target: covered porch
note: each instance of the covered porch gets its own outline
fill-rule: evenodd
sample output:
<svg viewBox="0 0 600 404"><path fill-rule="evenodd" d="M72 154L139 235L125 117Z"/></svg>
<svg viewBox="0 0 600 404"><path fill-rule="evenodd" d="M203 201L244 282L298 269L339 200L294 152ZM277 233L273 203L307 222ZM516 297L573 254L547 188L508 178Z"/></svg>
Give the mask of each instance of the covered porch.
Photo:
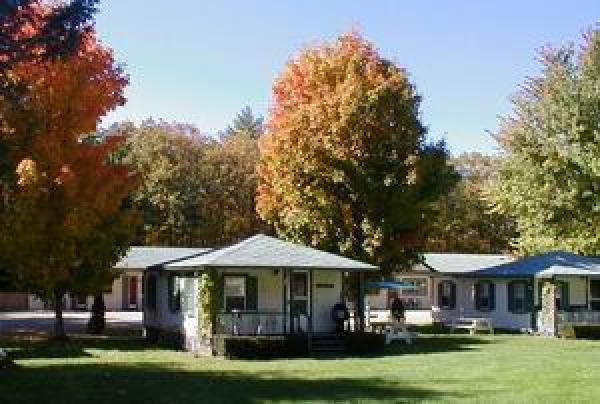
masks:
<svg viewBox="0 0 600 404"><path fill-rule="evenodd" d="M218 275L219 303L215 324L215 333L219 335L246 336L277 336L295 334L321 334L334 332L336 326L331 317L331 311L334 305L344 301L343 291L344 271L338 270L284 268L268 269L243 268L217 268Z"/></svg>
<svg viewBox="0 0 600 404"><path fill-rule="evenodd" d="M377 267L311 248L262 235L257 235L232 246L203 255L166 265L164 270L175 272L192 272L200 276L208 270L215 275L217 303L213 324L213 337L226 336L277 336L300 335L309 337L334 333L338 325L332 316L334 306L344 302L344 280L354 276L360 285L366 271L377 271ZM364 307L360 307L357 323L356 329L362 331L364 322ZM358 287L357 303L363 301L362 287Z"/></svg>
<svg viewBox="0 0 600 404"><path fill-rule="evenodd" d="M589 257L579 257L577 261L571 260L568 264L554 265L536 273L535 280L538 286L537 291L539 306L539 310L536 314L538 330L547 334L560 334L565 327L572 326L583 326L600 325L600 264L597 259Z"/></svg>

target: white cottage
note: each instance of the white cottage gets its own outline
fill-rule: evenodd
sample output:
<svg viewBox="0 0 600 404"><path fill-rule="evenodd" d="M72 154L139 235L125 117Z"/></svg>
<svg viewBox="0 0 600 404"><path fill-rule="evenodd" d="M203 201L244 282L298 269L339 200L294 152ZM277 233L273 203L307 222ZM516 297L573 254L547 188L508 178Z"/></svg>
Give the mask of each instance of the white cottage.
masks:
<svg viewBox="0 0 600 404"><path fill-rule="evenodd" d="M559 324L600 323L600 259L596 257L587 257L564 252L553 252L520 259L506 255L437 253L425 254L423 264L415 266L411 271L396 277L415 286L412 290L391 291L375 291L367 296L369 307L375 311L388 308L391 298L399 297L403 300L407 309L407 321L414 324L441 323L447 324L457 319L464 318L483 317L491 319L495 327L508 329L537 331L548 334L554 332L546 330L542 322L542 285L549 282L557 286L554 301L557 324L552 328L557 329Z"/></svg>
<svg viewBox="0 0 600 404"><path fill-rule="evenodd" d="M201 335L199 324L201 309L199 302L199 278L204 271L213 270L217 276L218 306L214 328L217 335L285 335L297 333L308 335L334 332L335 326L331 313L334 305L343 301L343 292L342 288L344 273L360 273L379 270L377 267L325 252L263 235L258 235L228 247L150 269L145 272L145 288L144 325L149 338L173 338L183 344L187 350L200 351L208 341Z"/></svg>

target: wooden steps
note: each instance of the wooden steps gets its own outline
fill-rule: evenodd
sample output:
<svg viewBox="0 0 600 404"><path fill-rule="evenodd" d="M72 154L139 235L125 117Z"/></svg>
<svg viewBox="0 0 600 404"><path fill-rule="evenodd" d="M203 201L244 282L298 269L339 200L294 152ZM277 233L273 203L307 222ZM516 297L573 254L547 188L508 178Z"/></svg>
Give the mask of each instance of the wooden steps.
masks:
<svg viewBox="0 0 600 404"><path fill-rule="evenodd" d="M345 352L346 348L343 336L335 334L322 334L318 335L314 335L312 339L311 350L312 353L340 353Z"/></svg>

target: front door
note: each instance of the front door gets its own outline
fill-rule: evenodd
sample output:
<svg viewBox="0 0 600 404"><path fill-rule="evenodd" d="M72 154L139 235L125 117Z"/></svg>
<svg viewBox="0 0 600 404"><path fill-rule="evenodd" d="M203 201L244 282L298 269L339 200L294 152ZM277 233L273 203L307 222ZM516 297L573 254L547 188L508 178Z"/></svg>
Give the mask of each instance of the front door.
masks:
<svg viewBox="0 0 600 404"><path fill-rule="evenodd" d="M290 303L291 329L292 333L305 333L309 331L310 311L310 306L309 301L310 297L309 276L308 272L304 271L294 271L291 273L290 286Z"/></svg>

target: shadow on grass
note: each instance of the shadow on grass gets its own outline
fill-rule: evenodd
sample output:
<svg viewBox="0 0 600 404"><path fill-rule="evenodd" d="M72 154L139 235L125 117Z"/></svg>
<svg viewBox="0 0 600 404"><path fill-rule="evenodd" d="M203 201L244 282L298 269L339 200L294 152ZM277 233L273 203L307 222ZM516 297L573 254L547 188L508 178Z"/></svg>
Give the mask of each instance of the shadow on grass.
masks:
<svg viewBox="0 0 600 404"><path fill-rule="evenodd" d="M217 403L221 402L240 403L252 403L264 401L335 401L340 402L372 400L393 401L417 401L456 396L441 392L395 384L380 378L336 378L331 375L324 376L315 368L315 379L310 379L283 375L279 373L259 371L254 372L244 371L185 370L149 363L137 363L133 366L102 364L86 364L20 368L7 371L2 390L14 403L36 402L53 403L105 402L116 403L197 403Z"/></svg>
<svg viewBox="0 0 600 404"><path fill-rule="evenodd" d="M455 335L451 336L423 336L419 338L412 344L408 344L395 342L388 346L386 350L387 355L422 354L426 354L450 352L455 352L479 350L481 345L485 345L494 343L493 339L484 339L476 337Z"/></svg>
<svg viewBox="0 0 600 404"><path fill-rule="evenodd" d="M59 341L40 337L32 338L31 336L23 337L17 336L0 338L0 347L8 352L10 358L14 360L29 359L70 358L92 357L85 349L95 349L125 351L140 351L153 349L157 349L157 347L146 342L143 338L133 337L89 336L84 336L72 337L65 341Z"/></svg>
<svg viewBox="0 0 600 404"><path fill-rule="evenodd" d="M449 352L462 352L479 350L481 345L494 343L494 339L484 339L470 336L452 335L440 335L436 336L421 336L415 340L412 344L406 344L405 342L395 341L385 347L384 351L380 353L360 354L330 353L324 353L312 357L315 359L332 360L355 357L360 358L374 358L418 354L429 354Z"/></svg>

